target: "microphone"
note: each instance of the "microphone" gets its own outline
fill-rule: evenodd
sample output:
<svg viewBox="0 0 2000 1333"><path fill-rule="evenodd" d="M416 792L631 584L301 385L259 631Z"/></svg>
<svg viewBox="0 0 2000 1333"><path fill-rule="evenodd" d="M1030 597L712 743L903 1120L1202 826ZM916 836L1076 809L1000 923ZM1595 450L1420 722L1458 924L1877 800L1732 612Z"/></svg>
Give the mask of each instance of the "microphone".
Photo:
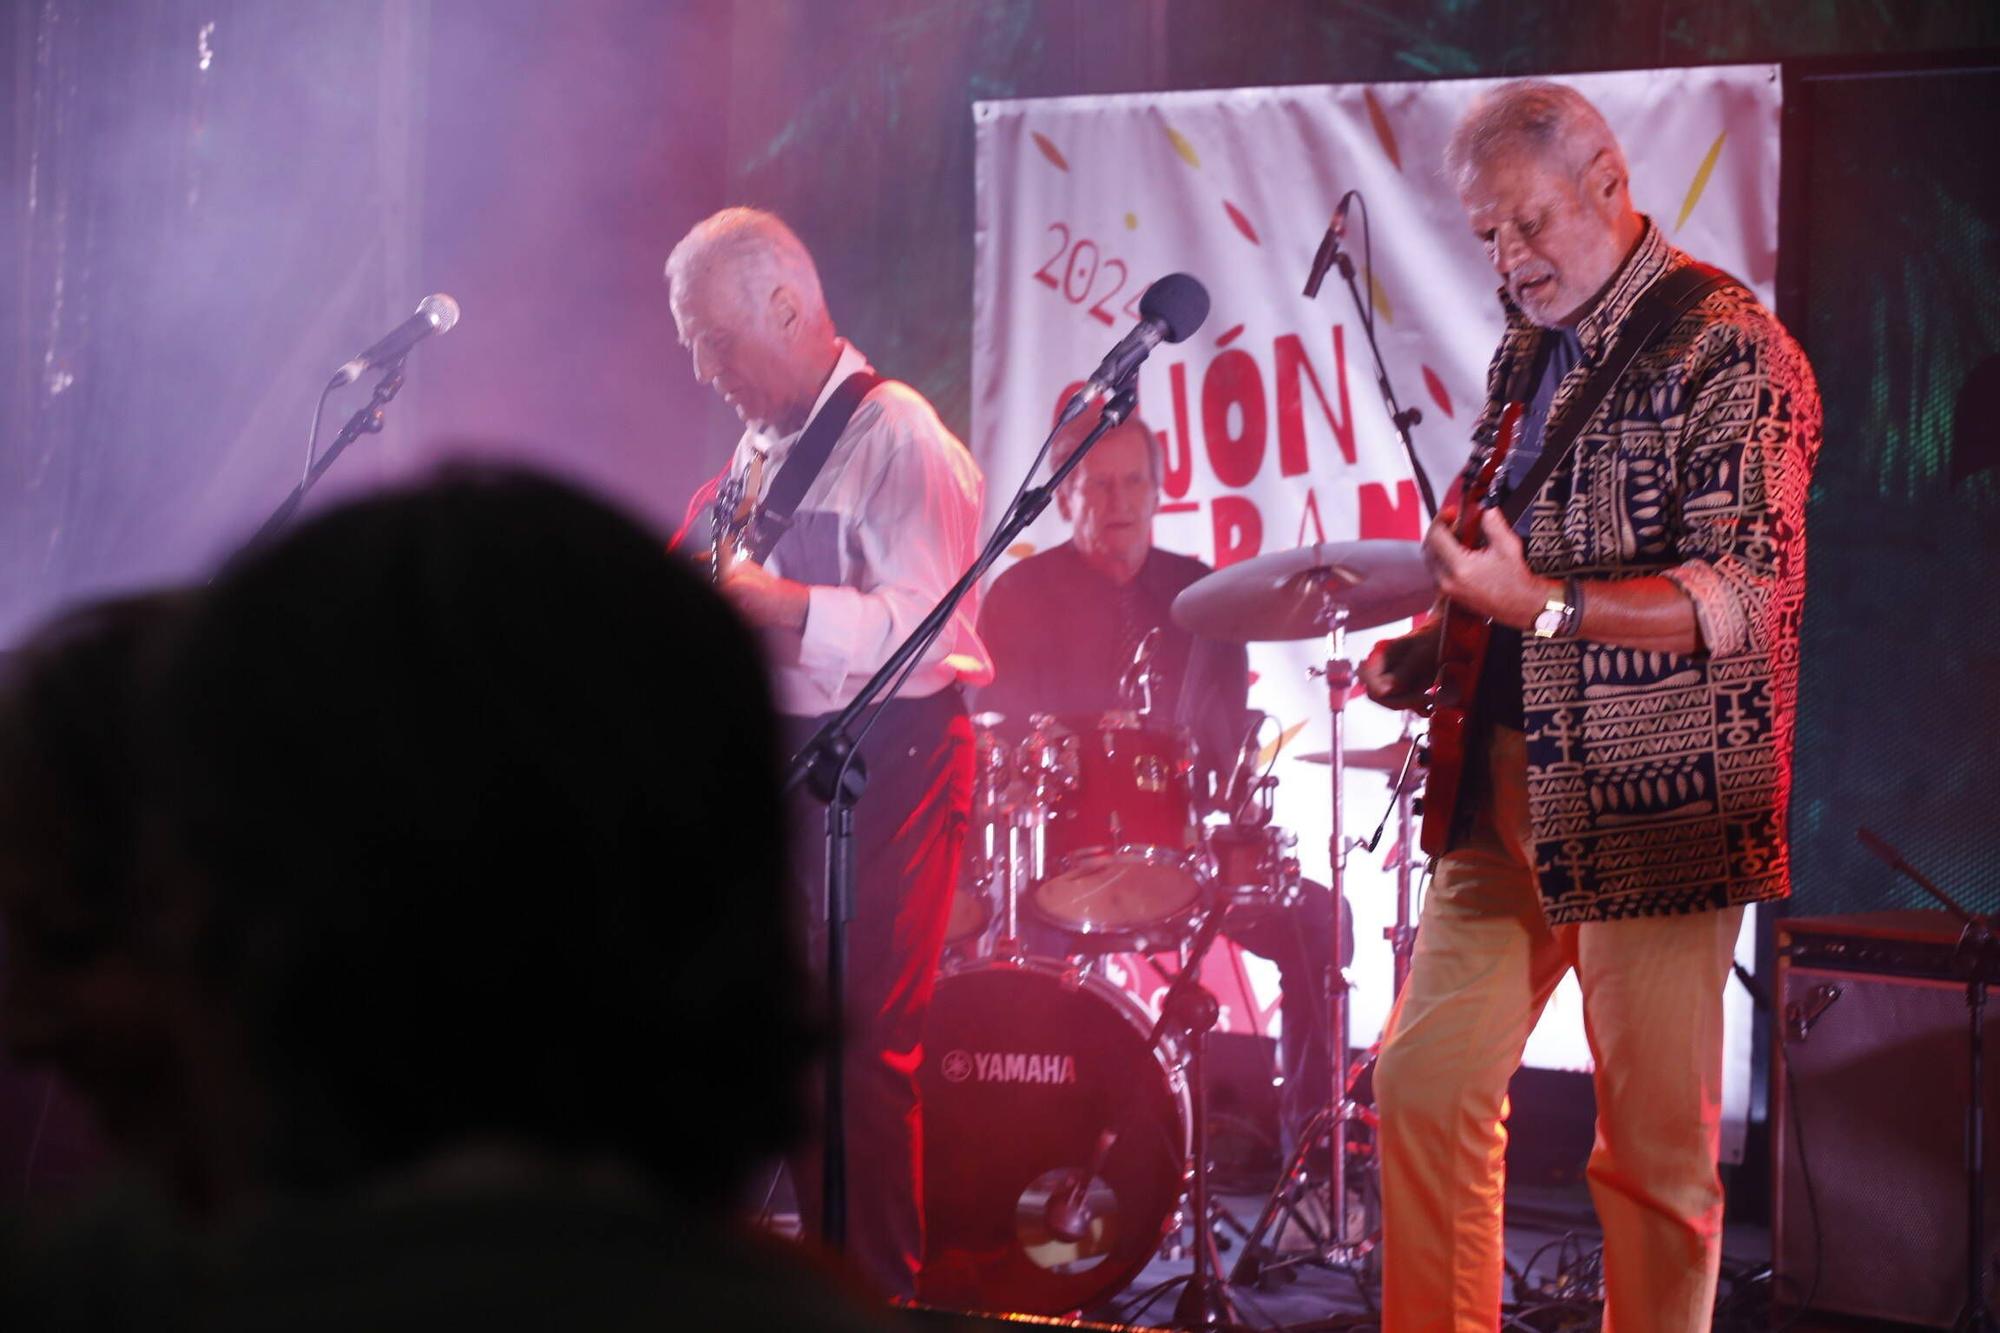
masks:
<svg viewBox="0 0 2000 1333"><path fill-rule="evenodd" d="M1256 794L1262 748L1259 740L1269 715L1255 708L1247 708L1245 733L1238 749L1236 763L1221 793L1220 808L1228 812L1232 823L1250 823L1245 816L1252 798Z"/></svg>
<svg viewBox="0 0 2000 1333"><path fill-rule="evenodd" d="M1199 281L1186 273L1172 273L1149 285L1139 302L1141 321L1103 359L1074 401L1083 400L1114 390L1150 353L1161 341L1177 343L1192 335L1206 319L1210 306L1210 295Z"/></svg>
<svg viewBox="0 0 2000 1333"><path fill-rule="evenodd" d="M429 336L450 331L459 319L459 306L451 296L437 292L423 299L414 314L359 355L342 365L334 374L330 387L336 388L351 384L369 369L389 364L405 355L416 343Z"/></svg>
<svg viewBox="0 0 2000 1333"><path fill-rule="evenodd" d="M1338 203L1331 222L1314 257L1303 292L1306 298L1316 298L1325 276L1333 266L1340 252L1340 244L1345 239L1348 209L1357 192L1349 190Z"/></svg>
<svg viewBox="0 0 2000 1333"><path fill-rule="evenodd" d="M1160 674L1155 660L1162 633L1161 627L1154 626L1146 630L1136 647L1131 661L1121 676L1119 687L1121 697L1131 711L1146 715L1153 711L1153 694L1160 684Z"/></svg>

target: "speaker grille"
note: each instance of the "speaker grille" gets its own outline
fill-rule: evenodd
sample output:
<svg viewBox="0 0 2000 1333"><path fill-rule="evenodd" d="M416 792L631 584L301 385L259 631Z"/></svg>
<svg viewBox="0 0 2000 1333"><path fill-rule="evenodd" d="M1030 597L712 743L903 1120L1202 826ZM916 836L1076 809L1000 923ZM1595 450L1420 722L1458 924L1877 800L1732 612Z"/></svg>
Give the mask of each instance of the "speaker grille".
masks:
<svg viewBox="0 0 2000 1333"><path fill-rule="evenodd" d="M1778 1180L1774 1254L1780 1300L1796 1307L1812 1289L1811 1309L1943 1327L1952 1324L1963 1298L1966 1227L1963 1165L1967 1028L1964 987L1959 983L1792 966L1781 960L1777 1130L1774 1134ZM1990 1143L2000 1100L1999 1058L1989 1009L1984 1025L1987 1135ZM1821 1243L1818 1265L1796 1132L1802 1131L1816 1199ZM2000 1201L1988 1163L1988 1253L2000 1224ZM1817 1018L1801 1040L1791 1019L1817 1011Z"/></svg>

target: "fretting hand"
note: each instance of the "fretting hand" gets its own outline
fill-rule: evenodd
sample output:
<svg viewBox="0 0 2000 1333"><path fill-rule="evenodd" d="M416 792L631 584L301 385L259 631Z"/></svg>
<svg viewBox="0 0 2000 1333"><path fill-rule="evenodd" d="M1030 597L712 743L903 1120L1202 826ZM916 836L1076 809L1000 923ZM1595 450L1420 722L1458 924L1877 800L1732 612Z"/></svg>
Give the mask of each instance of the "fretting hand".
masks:
<svg viewBox="0 0 2000 1333"><path fill-rule="evenodd" d="M1527 629L1559 585L1532 572L1527 566L1522 542L1497 508L1485 510L1479 523L1486 545L1476 548L1460 545L1453 532L1455 512L1440 512L1424 538L1423 555L1441 594L1459 607L1517 629Z"/></svg>

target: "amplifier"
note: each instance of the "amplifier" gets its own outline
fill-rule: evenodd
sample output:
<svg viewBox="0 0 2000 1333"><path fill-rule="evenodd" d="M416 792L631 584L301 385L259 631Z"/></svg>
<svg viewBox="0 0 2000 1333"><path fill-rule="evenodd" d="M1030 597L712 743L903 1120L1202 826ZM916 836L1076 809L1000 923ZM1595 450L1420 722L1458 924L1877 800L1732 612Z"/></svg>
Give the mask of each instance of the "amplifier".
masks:
<svg viewBox="0 0 2000 1333"><path fill-rule="evenodd" d="M1941 911L1899 911L1777 921L1777 1030L1773 1035L1774 1279L1777 1301L1787 1307L1939 1327L1952 1326L1964 1298L1966 1219L1964 1164L1968 1023L1965 985L1954 964L1958 923ZM2000 1048L1989 1008L1985 1024L1985 1125L1991 1143L2000 1106ZM1988 1264L2000 1229L2000 1196L1990 1162L1986 1190ZM2000 987L1988 999L2000 1005Z"/></svg>

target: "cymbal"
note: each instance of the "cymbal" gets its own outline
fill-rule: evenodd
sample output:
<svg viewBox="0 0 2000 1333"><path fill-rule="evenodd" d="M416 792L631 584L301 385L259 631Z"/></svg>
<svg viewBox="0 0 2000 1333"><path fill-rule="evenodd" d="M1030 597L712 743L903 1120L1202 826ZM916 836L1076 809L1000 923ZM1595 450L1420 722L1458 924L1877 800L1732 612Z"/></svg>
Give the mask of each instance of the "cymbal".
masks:
<svg viewBox="0 0 2000 1333"><path fill-rule="evenodd" d="M1348 750L1343 760L1346 768L1376 771L1393 774L1401 770L1411 745L1409 741L1399 740L1373 749ZM1333 759L1330 750L1298 754L1294 757L1302 762L1324 765L1330 765Z"/></svg>
<svg viewBox="0 0 2000 1333"><path fill-rule="evenodd" d="M1408 618L1428 608L1435 597L1434 585L1416 541L1373 539L1323 543L1276 552L1242 561L1205 576L1183 590L1172 603L1172 618L1179 627L1203 637L1240 642L1306 640L1326 634L1332 608L1346 606L1348 630L1364 629Z"/></svg>

